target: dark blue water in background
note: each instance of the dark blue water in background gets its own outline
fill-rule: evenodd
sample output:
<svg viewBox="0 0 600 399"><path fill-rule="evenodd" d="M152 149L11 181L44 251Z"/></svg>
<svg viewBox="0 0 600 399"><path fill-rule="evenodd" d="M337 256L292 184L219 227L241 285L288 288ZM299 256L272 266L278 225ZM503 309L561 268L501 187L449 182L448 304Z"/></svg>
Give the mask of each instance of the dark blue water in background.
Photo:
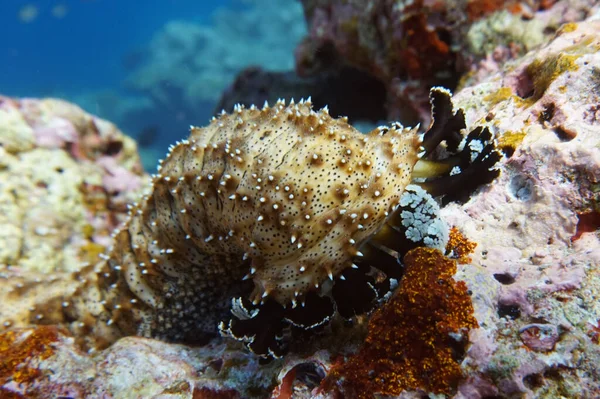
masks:
<svg viewBox="0 0 600 399"><path fill-rule="evenodd" d="M296 0L1 0L0 9L0 94L17 97L58 97L77 103L87 111L114 122L127 134L137 139L145 166L149 169L163 156L169 143L187 136L188 125L204 125L212 115L220 94L233 79L238 70L254 65L281 70L293 69L293 50L304 29L301 7ZM164 61L173 61L171 65L165 68Z"/></svg>
<svg viewBox="0 0 600 399"><path fill-rule="evenodd" d="M97 89L118 85L125 76L122 59L134 49L144 46L156 31L162 27L167 20L183 19L206 24L210 13L217 7L231 4L228 0L82 0L59 1L43 0L35 2L24 0L3 0L0 4L0 35L3 39L0 49L0 93L13 96L42 96L71 91ZM20 9L30 5L38 8L38 15L30 22L24 22L19 17ZM63 18L57 18L52 13L52 8L58 5L65 5L67 11Z"/></svg>

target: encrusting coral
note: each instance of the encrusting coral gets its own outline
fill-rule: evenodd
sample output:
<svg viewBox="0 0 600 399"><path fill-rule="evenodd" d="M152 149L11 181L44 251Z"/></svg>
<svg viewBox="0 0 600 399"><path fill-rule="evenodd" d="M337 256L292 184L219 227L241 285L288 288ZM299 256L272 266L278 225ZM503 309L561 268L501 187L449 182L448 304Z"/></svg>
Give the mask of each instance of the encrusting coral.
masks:
<svg viewBox="0 0 600 399"><path fill-rule="evenodd" d="M436 87L431 93L434 122L423 136L396 123L379 127L365 136L346 123L345 118L333 119L325 109L313 112L310 101L246 109L238 105L233 113L221 115L204 128L192 128L190 138L173 146L153 177L151 191L131 207L128 221L113 234L114 243L93 274L79 274L80 286L62 299L12 311L10 325L23 325L42 317L45 323L66 322L86 346L102 348L125 335L139 335L177 342L197 342L217 332L242 340L254 353L276 357L287 351L290 330L312 330L327 323L337 311L346 318L369 311L393 289L402 272L397 255L422 244L443 249L447 241L447 228L438 218L439 208L423 189L452 200L497 176L495 165L499 158L488 130L477 128L463 138L464 118L461 111L454 112L448 91ZM433 154L444 141L446 156L440 161L433 161Z"/></svg>

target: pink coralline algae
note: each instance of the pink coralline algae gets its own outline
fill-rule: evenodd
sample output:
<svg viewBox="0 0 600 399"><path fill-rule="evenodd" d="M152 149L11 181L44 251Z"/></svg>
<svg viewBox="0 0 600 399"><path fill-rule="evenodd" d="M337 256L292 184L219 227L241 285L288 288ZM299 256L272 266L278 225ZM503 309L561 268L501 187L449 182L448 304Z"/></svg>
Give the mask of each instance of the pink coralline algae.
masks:
<svg viewBox="0 0 600 399"><path fill-rule="evenodd" d="M450 204L441 211L450 224L460 226L464 234L475 239L478 245L472 263L481 267L480 271L465 269L459 272L473 292L476 313L481 329L472 338L472 345L463 364L471 374L460 390L468 397L489 395L489 387L480 381L493 381L493 395L523 395L555 397L597 397L599 377L596 366L599 354L598 347L588 335L589 325L598 319L600 241L594 219L587 217L599 208L598 185L600 181L600 125L589 119L589 109L600 102L595 86L600 58L600 24L594 19L588 22L564 25L550 43L505 66L503 70L456 94L457 102L465 107L468 124L490 121L500 145L508 156L501 176L491 187L462 206Z"/></svg>

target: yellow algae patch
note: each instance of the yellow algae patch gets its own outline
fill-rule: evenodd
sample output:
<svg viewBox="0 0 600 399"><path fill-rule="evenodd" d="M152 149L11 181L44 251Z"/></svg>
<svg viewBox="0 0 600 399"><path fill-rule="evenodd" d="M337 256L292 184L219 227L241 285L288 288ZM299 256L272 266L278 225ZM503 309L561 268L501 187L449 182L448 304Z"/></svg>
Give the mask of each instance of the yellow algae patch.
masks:
<svg viewBox="0 0 600 399"><path fill-rule="evenodd" d="M512 131L507 131L501 135L498 139L498 147L504 151L514 151L522 142L526 135L526 132L522 130L516 132Z"/></svg>
<svg viewBox="0 0 600 399"><path fill-rule="evenodd" d="M557 32L557 35L560 35L564 33L569 33L574 31L577 30L578 26L578 24L573 22L569 22L571 23L566 23L559 28Z"/></svg>
<svg viewBox="0 0 600 399"><path fill-rule="evenodd" d="M494 92L489 94L482 99L487 102L488 102L490 106L494 106L504 101L511 99L514 101L517 106L522 106L526 103L518 96L514 94L511 88L507 87L502 87Z"/></svg>
<svg viewBox="0 0 600 399"><path fill-rule="evenodd" d="M526 72L531 78L533 82L535 100L536 100L542 97L550 85L557 77L566 72L578 70L578 65L574 62L581 56L569 54L560 53L552 55L545 59L541 60L537 59L527 66Z"/></svg>

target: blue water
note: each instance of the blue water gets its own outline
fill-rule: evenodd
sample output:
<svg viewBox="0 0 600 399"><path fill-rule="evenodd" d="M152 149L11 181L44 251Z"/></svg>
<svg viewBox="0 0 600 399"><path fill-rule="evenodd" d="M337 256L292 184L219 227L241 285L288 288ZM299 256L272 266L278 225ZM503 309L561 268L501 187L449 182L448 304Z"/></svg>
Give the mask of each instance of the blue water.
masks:
<svg viewBox="0 0 600 399"><path fill-rule="evenodd" d="M182 19L203 23L207 21L209 15L218 5L227 5L231 1L223 0L88 0L51 1L3 0L0 4L0 35L3 39L0 48L0 92L6 95L19 96L41 96L74 91L99 89L118 85L126 73L122 65L124 57L133 50L146 44L153 34L169 20ZM28 4L38 8L38 15L33 21L26 23L19 20L19 11ZM62 19L52 15L52 8L63 3L68 11Z"/></svg>
<svg viewBox="0 0 600 399"><path fill-rule="evenodd" d="M169 144L186 136L188 125L204 125L212 115L220 94L233 80L238 71L249 65L273 66L280 70L293 69L293 48L303 34L304 24L300 4L295 0L254 0L256 5L244 0L0 0L0 94L18 97L58 97L77 103L87 111L112 121L126 133L139 141L141 154L148 170L153 169L157 159L163 156ZM193 34L196 28L206 29L215 34L208 39ZM139 83L150 69L151 83L140 89ZM165 32L173 21L180 23L174 35ZM195 37L193 45L182 53L182 48L190 36ZM163 60L178 60L163 71ZM211 64L197 63L198 59L216 61ZM197 62L185 61L195 56ZM280 50L275 55L273 46ZM167 94L161 97L156 92Z"/></svg>

